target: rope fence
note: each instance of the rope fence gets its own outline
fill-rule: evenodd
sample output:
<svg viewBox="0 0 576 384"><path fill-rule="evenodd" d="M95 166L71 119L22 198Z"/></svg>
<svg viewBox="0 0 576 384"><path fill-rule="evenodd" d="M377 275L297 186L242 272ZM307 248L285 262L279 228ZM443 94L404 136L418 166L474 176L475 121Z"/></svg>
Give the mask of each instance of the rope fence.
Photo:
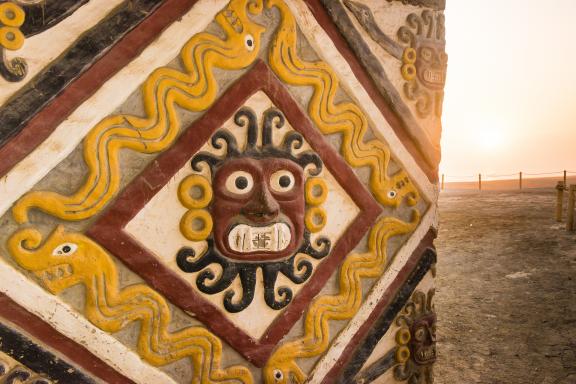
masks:
<svg viewBox="0 0 576 384"><path fill-rule="evenodd" d="M562 222L564 211L566 212L566 230L572 232L576 230L576 183L568 185L567 180L568 175L576 175L576 171L563 170L565 171L553 172L529 173L522 172L506 174L490 174L464 175L450 175L442 174L441 179L441 190L445 190L445 183L448 178L459 179L453 182L468 183L477 180L478 184L478 190L482 192L483 182L492 181L511 181L518 180L518 190L523 189L526 176L552 176L557 175L563 179L557 181L555 188L557 192L556 205L556 222ZM567 193L567 202L566 211L564 208L564 198Z"/></svg>
<svg viewBox="0 0 576 384"><path fill-rule="evenodd" d="M503 174L487 174L459 175L450 175L442 174L441 179L441 189L444 190L446 182L464 182L462 183L477 181L478 185L478 190L482 191L482 183L489 181L509 181L518 180L518 189L523 189L525 179L532 178L538 176L552 176L557 175L563 177L563 184L565 189L568 190L567 179L567 175L576 175L576 171L565 170L563 171L532 173L527 173L523 172Z"/></svg>

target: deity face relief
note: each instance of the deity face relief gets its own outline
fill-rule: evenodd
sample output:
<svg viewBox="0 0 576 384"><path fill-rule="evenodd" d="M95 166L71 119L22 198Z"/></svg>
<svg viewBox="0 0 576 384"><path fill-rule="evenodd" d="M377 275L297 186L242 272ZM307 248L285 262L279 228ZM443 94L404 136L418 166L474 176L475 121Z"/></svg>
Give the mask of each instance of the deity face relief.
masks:
<svg viewBox="0 0 576 384"><path fill-rule="evenodd" d="M430 89L437 90L442 90L445 84L447 65L447 56L444 50L443 44L424 44L419 47L417 51L416 66L417 74L419 79L423 85Z"/></svg>
<svg viewBox="0 0 576 384"><path fill-rule="evenodd" d="M432 313L425 316L415 321L411 328L411 334L412 334L410 346L412 355L416 364L422 365L426 365L434 363L436 359L436 315Z"/></svg>
<svg viewBox="0 0 576 384"><path fill-rule="evenodd" d="M319 260L327 256L331 246L329 238L317 236L312 242L310 226L306 210L306 185L307 178L320 175L323 165L319 156L311 150L299 151L304 141L300 133L294 131L285 134L281 143L275 146L273 142L273 128L283 128L285 119L281 112L272 108L263 113L261 145L257 145L258 129L257 118L254 112L248 108L243 108L235 114L235 124L246 127L246 146L241 150L234 135L223 129L214 133L211 140L213 147L219 149L226 148L224 157L204 152L196 154L191 162L193 171L201 171L200 163L210 167L211 185L203 188L213 190L202 209L210 202L209 213L204 210L200 217L208 216L209 230L203 233L208 246L204 253L198 256L193 248L184 247L179 250L176 259L178 267L185 272L191 273L200 272L196 277L196 287L205 294L215 294L226 290L223 302L224 308L231 313L239 312L248 307L254 298L258 268L262 271L264 290L264 300L269 307L276 310L282 309L292 301L293 293L289 286L276 286L278 275L282 274L294 284L302 284L311 276L314 266L307 258L296 258L300 254ZM229 288L238 275L241 283L241 293ZM211 268L217 264L222 272L217 276ZM319 203L311 203L317 211ZM190 210L196 214L203 209Z"/></svg>
<svg viewBox="0 0 576 384"><path fill-rule="evenodd" d="M230 160L217 170L214 179L214 199L211 210L214 222L214 239L216 247L223 256L241 261L266 261L277 260L293 255L301 245L304 232L304 216L305 212L304 191L304 177L302 167L290 160L281 158L257 158L245 157Z"/></svg>

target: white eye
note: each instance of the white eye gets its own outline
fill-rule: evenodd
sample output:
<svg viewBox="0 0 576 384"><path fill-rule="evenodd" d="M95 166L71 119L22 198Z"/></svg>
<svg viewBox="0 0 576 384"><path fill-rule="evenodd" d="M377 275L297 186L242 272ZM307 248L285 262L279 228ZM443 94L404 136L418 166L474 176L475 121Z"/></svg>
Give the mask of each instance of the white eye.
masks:
<svg viewBox="0 0 576 384"><path fill-rule="evenodd" d="M249 51L253 51L255 48L255 41L252 35L250 34L249 34L245 36L245 43L246 47Z"/></svg>
<svg viewBox="0 0 576 384"><path fill-rule="evenodd" d="M293 189L295 184L295 180L294 176L290 171L286 170L281 170L272 174L270 181L270 185L273 191L278 192L287 192Z"/></svg>
<svg viewBox="0 0 576 384"><path fill-rule="evenodd" d="M56 256L60 256L71 255L76 251L78 247L76 244L72 243L63 243L58 246L53 250L52 255Z"/></svg>
<svg viewBox="0 0 576 384"><path fill-rule="evenodd" d="M226 181L225 185L228 191L237 194L245 194L251 191L254 184L252 175L247 172L243 171L236 171L229 175Z"/></svg>
<svg viewBox="0 0 576 384"><path fill-rule="evenodd" d="M387 195L388 195L388 197L392 199L396 197L397 196L397 192L393 190L390 190Z"/></svg>
<svg viewBox="0 0 576 384"><path fill-rule="evenodd" d="M273 371L274 379L277 381L279 381L283 379L283 374L281 370L277 369Z"/></svg>

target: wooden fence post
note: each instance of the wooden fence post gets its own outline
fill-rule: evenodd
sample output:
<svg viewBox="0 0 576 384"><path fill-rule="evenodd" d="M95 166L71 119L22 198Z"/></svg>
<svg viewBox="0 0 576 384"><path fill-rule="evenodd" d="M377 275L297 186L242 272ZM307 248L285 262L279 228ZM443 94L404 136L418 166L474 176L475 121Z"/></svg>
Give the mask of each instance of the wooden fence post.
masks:
<svg viewBox="0 0 576 384"><path fill-rule="evenodd" d="M565 169L563 172L563 178L564 188L568 188L567 179L567 172Z"/></svg>
<svg viewBox="0 0 576 384"><path fill-rule="evenodd" d="M564 184L563 182L559 181L556 186L557 194L556 215L556 220L557 222L561 222L562 220L563 204Z"/></svg>
<svg viewBox="0 0 576 384"><path fill-rule="evenodd" d="M522 190L522 172L519 172L519 189Z"/></svg>
<svg viewBox="0 0 576 384"><path fill-rule="evenodd" d="M569 190L568 201L568 205L566 229L569 231L574 231L574 212L576 201L576 184L571 184Z"/></svg>
<svg viewBox="0 0 576 384"><path fill-rule="evenodd" d="M441 186L441 190L444 190L445 186L445 176L446 175L442 174Z"/></svg>
<svg viewBox="0 0 576 384"><path fill-rule="evenodd" d="M483 190L482 189L482 180L480 172L478 175L478 181L479 191Z"/></svg>

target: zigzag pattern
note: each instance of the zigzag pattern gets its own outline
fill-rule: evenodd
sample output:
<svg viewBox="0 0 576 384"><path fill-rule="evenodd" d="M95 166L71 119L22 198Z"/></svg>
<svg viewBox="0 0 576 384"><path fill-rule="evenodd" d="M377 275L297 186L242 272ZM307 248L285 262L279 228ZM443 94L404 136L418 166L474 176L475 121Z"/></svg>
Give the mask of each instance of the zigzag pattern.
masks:
<svg viewBox="0 0 576 384"><path fill-rule="evenodd" d="M137 346L139 355L146 361L155 366L163 366L184 358L190 358L193 368L193 376L192 383L254 383L250 372L246 367L234 366L224 369L220 368L222 346L219 339L203 327L188 327L175 332L170 332L171 312L165 299L151 288L143 284L131 285L121 289L118 283L118 273L115 265L110 256L98 245L80 233L67 233L60 225L41 246L42 234L34 229L25 229L15 233L8 241L8 247L13 257L20 266L34 273L45 288L53 294L57 294L70 287L79 284L85 286L85 315L87 319L102 330L113 333L121 330L133 322L140 322Z"/></svg>
<svg viewBox="0 0 576 384"><path fill-rule="evenodd" d="M176 112L176 105L192 111L203 111L213 103L218 92L218 85L213 73L214 68L233 70L245 68L255 60L260 47L260 36L265 29L249 20L246 10L258 15L263 9L262 0L233 0L215 18L228 37L223 40L209 33L200 33L193 36L182 49L180 56L185 72L166 67L155 70L144 83L142 91L146 117L119 115L107 117L94 127L84 140L84 158L88 168L88 179L77 192L69 196L47 191L28 192L13 208L13 216L18 223L28 222L28 211L33 207L62 219L72 221L82 220L90 217L101 211L108 201L115 196L119 189L120 175L118 156L120 149L127 148L143 153L155 153L163 150L172 144L181 128Z"/></svg>

